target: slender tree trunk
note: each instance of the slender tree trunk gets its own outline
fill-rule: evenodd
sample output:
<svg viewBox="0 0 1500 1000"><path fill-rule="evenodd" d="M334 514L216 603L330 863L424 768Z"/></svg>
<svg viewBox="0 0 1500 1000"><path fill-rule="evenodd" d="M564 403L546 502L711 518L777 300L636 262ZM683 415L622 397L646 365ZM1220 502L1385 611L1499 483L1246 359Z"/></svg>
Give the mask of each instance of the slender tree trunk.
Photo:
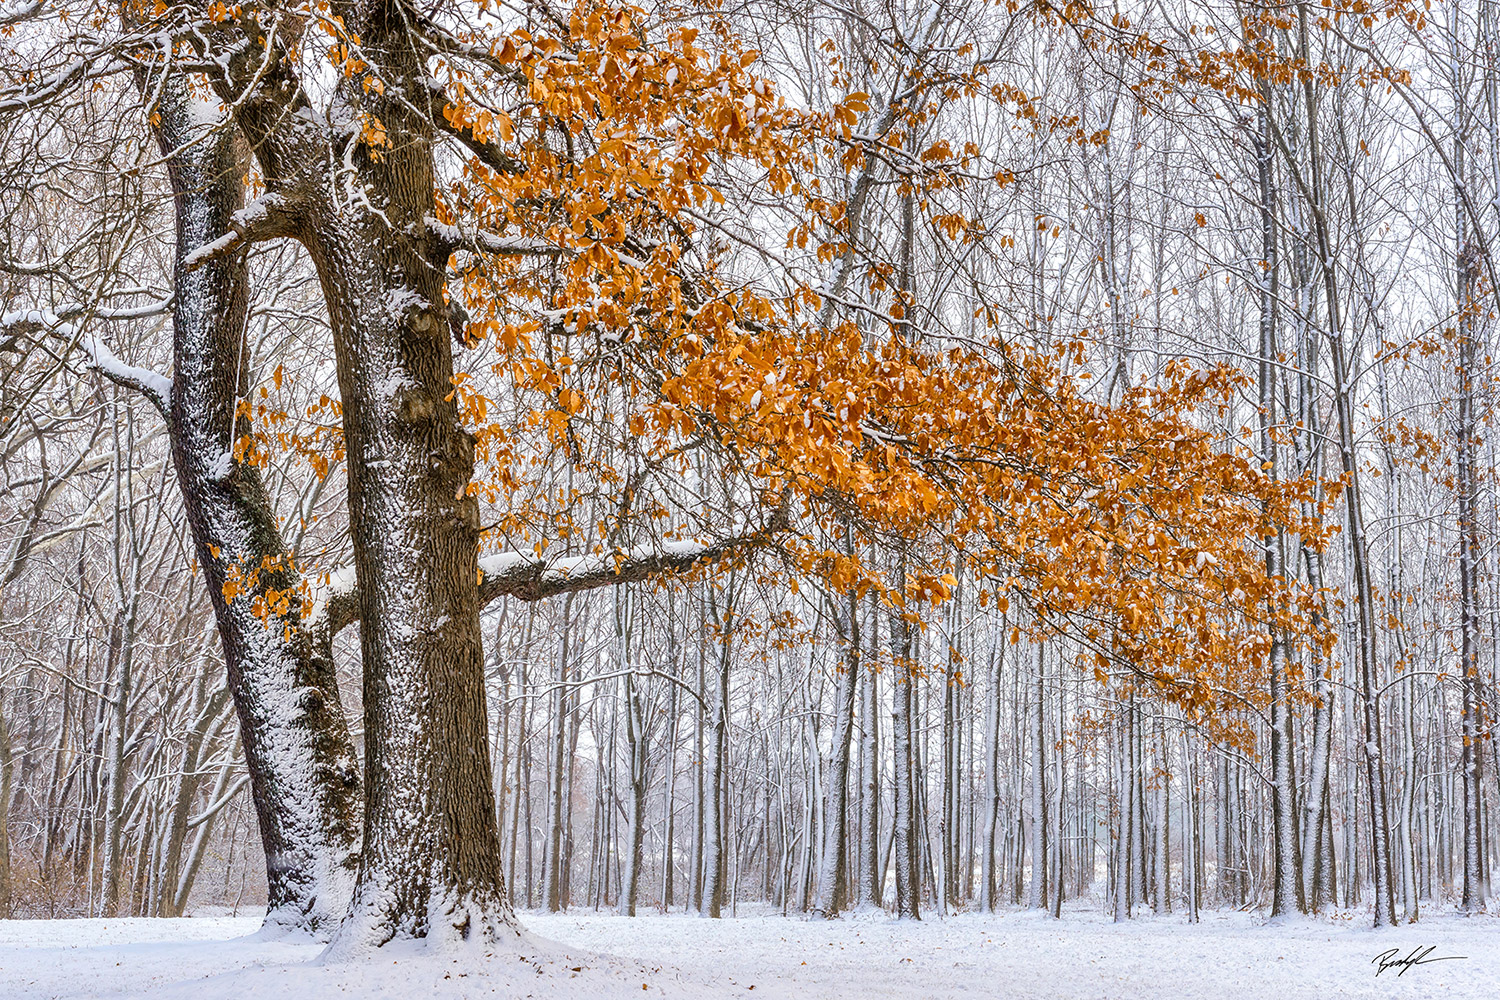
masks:
<svg viewBox="0 0 1500 1000"><path fill-rule="evenodd" d="M1000 639L991 644L987 695L985 711L985 757L984 762L985 784L982 840L980 847L981 879L981 907L988 912L994 912L998 905L1001 873L997 872L996 857L1000 800L1002 789L1000 781L1000 720L1003 695L1001 680L1003 661L998 648L1004 640L1007 622L1002 618Z"/></svg>
<svg viewBox="0 0 1500 1000"><path fill-rule="evenodd" d="M880 770L879 731L880 709L878 675L872 665L863 671L862 691L863 697L860 762L862 791L859 890L859 904L878 908L883 905L883 867L880 849ZM878 609L872 599L865 636L868 642L868 663L874 664L878 655Z"/></svg>
<svg viewBox="0 0 1500 1000"><path fill-rule="evenodd" d="M14 756L6 714L8 709L4 695L0 693L0 920L9 919L13 916L13 898L11 856L9 826L14 766Z"/></svg>
<svg viewBox="0 0 1500 1000"><path fill-rule="evenodd" d="M851 590L847 596L847 618L844 623L844 656L835 696L834 723L828 763L825 769L825 789L822 855L819 869L818 894L812 913L826 918L836 916L845 904L843 889L847 878L847 845L848 793L851 748L860 671L861 647L858 615L859 595Z"/></svg>
<svg viewBox="0 0 1500 1000"><path fill-rule="evenodd" d="M1029 900L1030 909L1045 908L1047 901L1047 868L1049 852L1047 813L1047 795L1045 778L1046 762L1045 744L1046 740L1045 681L1045 646L1038 644L1032 703L1028 713L1031 718L1031 781L1030 788L1032 873Z"/></svg>
<svg viewBox="0 0 1500 1000"><path fill-rule="evenodd" d="M721 615L711 589L709 594L719 645L719 660L711 731L708 740L708 759L705 777L704 883L701 914L712 918L720 918L725 900L725 881L727 872L725 815L726 811L725 781L729 703L729 678L734 620L735 582L732 577L727 589L726 607Z"/></svg>
<svg viewBox="0 0 1500 1000"><path fill-rule="evenodd" d="M892 741L894 776L894 808L895 904L897 918L920 919L919 890L918 842L916 829L912 724L912 690L914 678L911 668L912 644L909 624L898 607L889 611L893 669Z"/></svg>
<svg viewBox="0 0 1500 1000"><path fill-rule="evenodd" d="M619 906L622 915L635 916L638 901L647 804L649 747L645 713L634 675L627 672L624 679L624 702L629 773L628 828ZM632 670L631 650L632 624L629 607L616 586L616 625L620 654L617 661L624 670Z"/></svg>
<svg viewBox="0 0 1500 1000"><path fill-rule="evenodd" d="M1475 383L1477 356L1477 293L1481 271L1478 247L1471 246L1461 198L1457 207L1458 241L1456 261L1459 362L1456 370L1459 383L1456 454L1458 501L1458 541L1460 597L1460 673L1462 736L1460 766L1464 813L1461 906L1465 911L1483 911L1488 893L1484 869L1482 753L1485 723L1479 659L1480 636L1479 587L1481 553L1477 507ZM1464 129L1461 124L1454 141L1454 165L1461 183L1466 169ZM1460 80L1454 78L1455 95L1462 106Z"/></svg>
<svg viewBox="0 0 1500 1000"><path fill-rule="evenodd" d="M562 885L563 879L563 838L565 801L564 796L564 773L567 766L567 689L572 630L574 595L570 593L564 600L562 634L555 679L551 696L552 711L551 744L549 762L546 831L543 870L545 906L549 912L559 912L563 907Z"/></svg>

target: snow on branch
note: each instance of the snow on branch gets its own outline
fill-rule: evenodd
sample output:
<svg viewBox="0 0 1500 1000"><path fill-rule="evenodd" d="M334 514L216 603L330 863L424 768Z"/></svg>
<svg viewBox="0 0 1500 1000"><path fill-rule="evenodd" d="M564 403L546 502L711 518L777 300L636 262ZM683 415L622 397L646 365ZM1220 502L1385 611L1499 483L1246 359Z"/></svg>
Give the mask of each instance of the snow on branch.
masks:
<svg viewBox="0 0 1500 1000"><path fill-rule="evenodd" d="M124 363L103 341L91 334L79 330L50 310L34 309L9 312L0 317L0 331L35 334L40 333L81 349L87 357L87 365L118 385L141 392L164 414L169 410L173 387L172 380L152 370ZM155 310L133 310L127 318L152 314Z"/></svg>
<svg viewBox="0 0 1500 1000"><path fill-rule="evenodd" d="M690 569L699 564L711 562L760 546L788 526L786 511L779 508L766 528L705 543L692 541L668 541L658 545L555 560L544 560L511 551L480 558L481 581L479 592L481 607L504 595L530 602L562 594L639 581Z"/></svg>
<svg viewBox="0 0 1500 1000"><path fill-rule="evenodd" d="M296 226L289 202L281 195L268 192L231 216L228 231L211 242L193 250L183 258L184 270L192 271L213 260L221 258L253 243L296 235Z"/></svg>
<svg viewBox="0 0 1500 1000"><path fill-rule="evenodd" d="M764 528L707 542L671 541L585 556L549 560L514 551L486 555L479 558L480 579L478 594L481 608L503 596L531 602L559 595L644 580L689 570L700 564L709 563L764 545L776 534L790 527L787 511L782 506ZM358 595L350 572L342 571L333 574L314 614L325 616L331 635L360 619Z"/></svg>
<svg viewBox="0 0 1500 1000"><path fill-rule="evenodd" d="M450 252L466 247L474 248L484 253L499 256L560 256L575 253L570 248L540 239L515 236L501 236L481 230L471 235L463 232L456 226L442 223L429 215L425 220L428 236Z"/></svg>

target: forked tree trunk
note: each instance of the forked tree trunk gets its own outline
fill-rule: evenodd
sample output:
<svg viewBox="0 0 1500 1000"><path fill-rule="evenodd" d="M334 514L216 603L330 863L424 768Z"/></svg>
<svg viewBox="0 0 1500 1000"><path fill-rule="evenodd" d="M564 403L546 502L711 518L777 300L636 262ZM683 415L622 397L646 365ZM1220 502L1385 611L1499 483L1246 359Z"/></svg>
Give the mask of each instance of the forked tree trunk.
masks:
<svg viewBox="0 0 1500 1000"><path fill-rule="evenodd" d="M226 231L231 215L242 206L246 166L233 131L208 132L210 120L182 82L171 81L158 108L157 136L167 159L176 203L177 255L173 322L175 375L168 422L179 486L213 607L242 739L266 861L268 892L267 928L300 930L326 937L348 909L358 852L361 781L348 726L341 705L328 633L317 617L303 620L297 575L256 466L232 461L236 438L249 430L247 419L236 420L236 402L249 391L245 354L246 268L242 260L226 257L189 270L183 258ZM272 589L292 593L293 610L283 619L258 616L252 601ZM232 569L245 573L261 567L252 590L229 602L223 591Z"/></svg>

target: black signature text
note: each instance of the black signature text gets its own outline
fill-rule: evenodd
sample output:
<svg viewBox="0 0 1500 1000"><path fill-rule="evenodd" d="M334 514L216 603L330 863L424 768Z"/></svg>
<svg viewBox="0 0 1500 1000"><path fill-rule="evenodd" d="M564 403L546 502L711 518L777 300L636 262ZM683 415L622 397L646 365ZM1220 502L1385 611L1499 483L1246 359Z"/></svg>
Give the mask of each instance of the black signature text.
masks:
<svg viewBox="0 0 1500 1000"><path fill-rule="evenodd" d="M1408 955L1400 958L1400 948L1392 948L1375 956L1371 963L1377 965L1376 976L1393 968L1399 968L1398 977L1414 966L1441 961L1463 959L1467 956L1444 956L1432 957L1431 952L1435 951L1435 946L1413 948Z"/></svg>

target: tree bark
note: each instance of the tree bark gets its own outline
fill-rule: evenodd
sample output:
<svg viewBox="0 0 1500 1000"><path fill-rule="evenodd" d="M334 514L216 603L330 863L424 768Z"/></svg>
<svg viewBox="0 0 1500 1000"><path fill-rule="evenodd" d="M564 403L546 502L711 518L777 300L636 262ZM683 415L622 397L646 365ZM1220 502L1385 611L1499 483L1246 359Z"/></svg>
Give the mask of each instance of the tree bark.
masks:
<svg viewBox="0 0 1500 1000"><path fill-rule="evenodd" d="M919 846L916 827L914 756L912 724L912 689L915 679L912 667L912 649L911 628L900 608L891 608L889 614L893 675L892 743L894 771L894 808L895 904L897 918L920 919ZM897 579L904 578L904 561Z"/></svg>
<svg viewBox="0 0 1500 1000"><path fill-rule="evenodd" d="M224 258L190 269L183 261L192 250L217 238L243 203L245 164L232 131L210 131L184 82L171 81L158 110L157 136L167 160L176 203L177 253L173 325L175 374L168 416L173 458L188 520L213 607L242 739L266 859L268 891L267 929L300 930L326 937L348 908L358 856L360 776L338 689L329 636L318 619L301 615L300 581L257 468L249 463L231 461L237 437L249 429L246 418L236 419L236 401L249 390L245 352L246 268L242 259ZM285 617L258 616L253 604L273 590L291 594L292 610ZM230 602L223 591L232 569L246 572L260 567L250 591Z"/></svg>

